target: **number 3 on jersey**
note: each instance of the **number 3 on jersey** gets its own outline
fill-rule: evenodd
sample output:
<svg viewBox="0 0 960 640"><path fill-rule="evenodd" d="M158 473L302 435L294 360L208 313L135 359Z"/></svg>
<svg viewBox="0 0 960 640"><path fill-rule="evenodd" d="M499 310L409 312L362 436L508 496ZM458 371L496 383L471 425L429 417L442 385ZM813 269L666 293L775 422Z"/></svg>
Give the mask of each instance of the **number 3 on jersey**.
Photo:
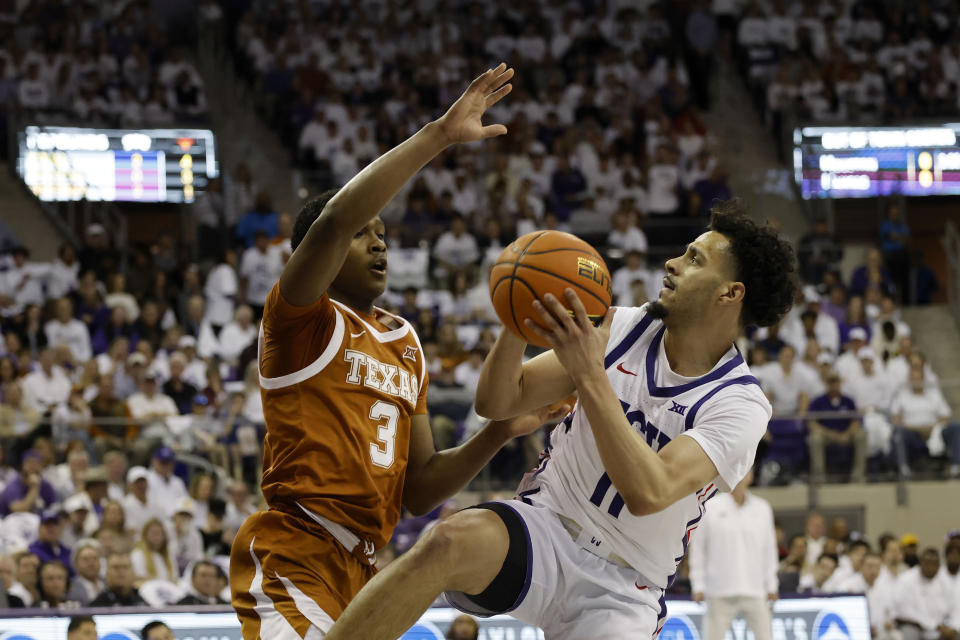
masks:
<svg viewBox="0 0 960 640"><path fill-rule="evenodd" d="M391 467L395 458L395 442L399 417L399 410L396 405L382 401L378 401L372 405L369 416L373 420L378 422L383 421L378 428L377 441L383 445L374 442L370 442L370 456L373 464L386 469Z"/></svg>

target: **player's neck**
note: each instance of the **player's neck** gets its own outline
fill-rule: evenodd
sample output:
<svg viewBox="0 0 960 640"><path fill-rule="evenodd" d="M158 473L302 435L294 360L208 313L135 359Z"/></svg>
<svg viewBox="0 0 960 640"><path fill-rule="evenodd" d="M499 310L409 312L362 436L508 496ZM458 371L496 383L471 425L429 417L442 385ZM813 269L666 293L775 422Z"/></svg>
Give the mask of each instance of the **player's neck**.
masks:
<svg viewBox="0 0 960 640"><path fill-rule="evenodd" d="M347 306L357 311L371 316L375 315L375 309L372 300L360 299L354 296L350 296L335 289L331 286L328 290L328 294L330 298Z"/></svg>
<svg viewBox="0 0 960 640"><path fill-rule="evenodd" d="M694 326L680 327L668 326L665 332L663 343L667 359L673 372L686 377L699 377L710 372L730 348L736 336L719 328L708 328L700 324Z"/></svg>

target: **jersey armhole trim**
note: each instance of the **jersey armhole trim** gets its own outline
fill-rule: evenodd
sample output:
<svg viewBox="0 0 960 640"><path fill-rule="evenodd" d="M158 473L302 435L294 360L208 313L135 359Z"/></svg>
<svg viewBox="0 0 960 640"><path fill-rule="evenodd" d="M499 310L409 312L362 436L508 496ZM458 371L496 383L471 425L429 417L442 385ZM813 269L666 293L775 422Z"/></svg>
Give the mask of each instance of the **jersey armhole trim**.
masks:
<svg viewBox="0 0 960 640"><path fill-rule="evenodd" d="M260 368L260 358L263 354L258 354L258 373L261 386L265 389L272 390L291 386L305 381L321 372L333 359L338 352L342 344L345 331L345 322L341 313L334 308L335 320L334 330L327 345L319 357L306 367L292 373L277 377L271 378L264 377ZM261 324L261 333L264 331Z"/></svg>

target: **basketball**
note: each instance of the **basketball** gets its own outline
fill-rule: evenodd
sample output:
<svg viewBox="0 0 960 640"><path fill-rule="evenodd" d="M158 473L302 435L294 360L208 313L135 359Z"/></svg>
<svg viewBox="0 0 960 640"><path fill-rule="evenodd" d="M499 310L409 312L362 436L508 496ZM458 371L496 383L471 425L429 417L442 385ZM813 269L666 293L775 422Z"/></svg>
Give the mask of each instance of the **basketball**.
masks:
<svg viewBox="0 0 960 640"><path fill-rule="evenodd" d="M603 318L612 300L611 277L604 260L592 246L574 235L564 232L548 230L532 232L517 239L500 254L490 273L490 295L497 314L503 325L529 343L542 347L548 346L524 325L524 319L530 317L535 323L540 319L532 304L535 299L542 302L544 294L551 293L564 303L565 299L564 290L569 287L576 292L592 321L597 321Z"/></svg>

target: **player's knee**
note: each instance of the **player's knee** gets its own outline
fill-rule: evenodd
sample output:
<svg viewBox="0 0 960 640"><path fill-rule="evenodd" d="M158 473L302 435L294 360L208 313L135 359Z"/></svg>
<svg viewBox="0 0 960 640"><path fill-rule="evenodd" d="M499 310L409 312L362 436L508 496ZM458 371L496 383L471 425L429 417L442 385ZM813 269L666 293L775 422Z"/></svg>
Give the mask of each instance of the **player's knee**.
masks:
<svg viewBox="0 0 960 640"><path fill-rule="evenodd" d="M502 563L509 547L509 537L505 526L496 514L489 510L469 509L444 519L431 528L418 544L416 550L424 559L444 566L451 581L447 588L463 589L475 582L486 584L484 569L492 566L498 569ZM494 570L490 578L497 574Z"/></svg>

